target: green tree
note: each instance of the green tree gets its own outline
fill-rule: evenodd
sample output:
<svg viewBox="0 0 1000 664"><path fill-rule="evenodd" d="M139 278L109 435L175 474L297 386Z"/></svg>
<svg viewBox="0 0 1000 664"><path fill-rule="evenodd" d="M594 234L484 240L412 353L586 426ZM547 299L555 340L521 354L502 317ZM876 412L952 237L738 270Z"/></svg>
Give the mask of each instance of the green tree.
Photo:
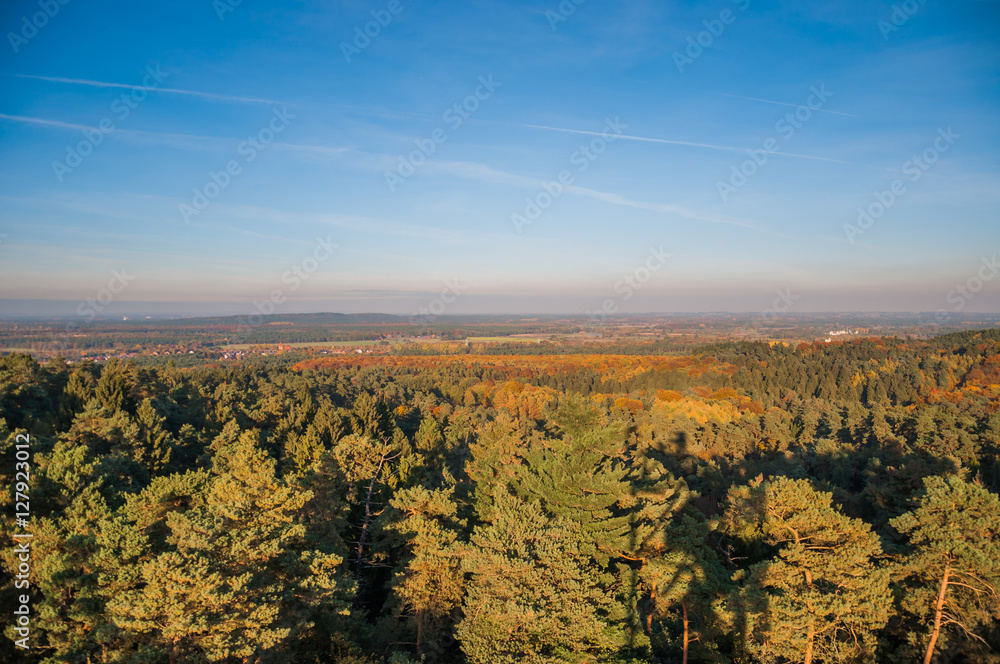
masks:
<svg viewBox="0 0 1000 664"><path fill-rule="evenodd" d="M388 406L377 398L367 393L362 393L354 403L350 415L351 422L354 433L361 436L366 436L379 440L392 439L395 424Z"/></svg>
<svg viewBox="0 0 1000 664"><path fill-rule="evenodd" d="M140 430L138 444L134 453L136 460L153 475L163 472L169 463L173 447L173 440L169 433L164 427L165 419L156 410L151 400L147 398L140 403L136 413L137 422Z"/></svg>
<svg viewBox="0 0 1000 664"><path fill-rule="evenodd" d="M122 367L117 360L111 360L104 367L95 389L95 397L99 405L110 415L125 409L127 405L131 386L130 382L126 374L126 369Z"/></svg>
<svg viewBox="0 0 1000 664"><path fill-rule="evenodd" d="M31 582L34 605L34 626L42 636L42 643L32 643L42 652L49 653L45 660L53 664L67 662L86 662L88 658L101 656L99 635L105 622L103 598L99 592L98 577L100 569L95 560L98 549L98 523L110 514L101 491L98 465L86 447L59 442L50 454L38 454L35 458L35 469L32 479L32 505L35 516L31 523ZM8 562L15 570L17 562L11 554Z"/></svg>
<svg viewBox="0 0 1000 664"><path fill-rule="evenodd" d="M311 496L285 484L275 476L275 464L258 445L256 432L246 432L234 443L216 452L211 476L193 473L157 478L147 490L129 498L125 507L107 526L111 574L106 577L109 613L130 642L137 644L136 657L166 656L172 663L202 656L209 661L222 661L233 657L252 662L265 652L278 649L313 623L310 617L319 606L346 611L339 568L342 557L310 546L302 520L304 506Z"/></svg>
<svg viewBox="0 0 1000 664"><path fill-rule="evenodd" d="M675 478L656 460L644 459L642 464L634 466L632 480L634 503L625 498L622 505L631 509L632 521L631 539L635 544L626 557L639 563L638 576L646 597L646 633L653 637L653 621L665 619L674 607L680 607L682 662L687 663L691 643L699 641L703 631L717 639L719 631L709 618L727 585L725 571L710 546L710 526L701 514L689 506L692 495L683 481ZM692 618L700 625L705 629L692 629Z"/></svg>
<svg viewBox="0 0 1000 664"><path fill-rule="evenodd" d="M580 525L582 552L593 557L602 566L607 566L610 560L629 548L630 518L617 504L631 494L629 483L625 478L629 471L622 459L624 433L620 427L603 425L596 411L582 407L580 400L569 399L553 416L564 437L533 442L523 454L524 464L520 469L516 490L530 501L537 500L550 515L571 520Z"/></svg>
<svg viewBox="0 0 1000 664"><path fill-rule="evenodd" d="M974 632L1000 615L1000 500L997 495L957 477L930 476L924 479L924 493L917 508L891 521L892 527L907 536L912 549L902 569L909 588L903 601L907 611L920 615L929 628L923 662L930 664L939 645L949 633L956 632L969 638L983 640Z"/></svg>
<svg viewBox="0 0 1000 664"><path fill-rule="evenodd" d="M394 577L392 589L402 612L407 618L416 646L417 657L429 655L432 661L440 660L453 640L453 629L465 592L465 575L462 568L464 545L458 540L465 523L457 518L457 508L448 489L429 490L421 486L399 491L390 502L396 513L396 518L386 528L404 537L407 554L400 563Z"/></svg>
<svg viewBox="0 0 1000 664"><path fill-rule="evenodd" d="M464 605L464 618L456 630L463 650L473 664L529 663L534 664L574 661L591 661L609 656L623 645L624 639L620 628L621 608L607 589L612 579L595 566L589 556L580 553L581 526L573 520L547 516L537 502L529 503L514 496L497 494L492 523L477 528L471 538L471 545L463 560L463 569L471 575Z"/></svg>
<svg viewBox="0 0 1000 664"><path fill-rule="evenodd" d="M846 517L832 506L832 494L814 490L809 481L781 477L734 488L730 494L730 506L726 516L731 532L746 539L760 538L767 546L778 547L776 558L753 565L745 578L742 601L745 614L745 645L750 654L768 662L783 657L808 664L815 662L868 662L874 657L875 633L887 623L891 602L888 567L875 564L882 551L878 536L862 521Z"/></svg>

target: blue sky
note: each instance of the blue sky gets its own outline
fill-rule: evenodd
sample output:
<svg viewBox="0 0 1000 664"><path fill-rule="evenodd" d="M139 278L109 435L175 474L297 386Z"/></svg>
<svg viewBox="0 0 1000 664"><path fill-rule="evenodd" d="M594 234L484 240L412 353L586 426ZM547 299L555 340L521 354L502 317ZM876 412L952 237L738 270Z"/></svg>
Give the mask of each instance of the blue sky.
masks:
<svg viewBox="0 0 1000 664"><path fill-rule="evenodd" d="M52 2L47 18L36 1L3 3L0 24L0 310L70 314L125 272L106 311L247 312L254 302L274 301L275 310L412 313L438 300L445 313L517 312L585 314L611 301L613 311L762 311L782 292L791 295L791 311L863 310L1000 311L1000 279L989 260L998 252L1000 196L1000 2L803 2L752 0L705 2L391 2L180 0L170 3ZM875 214L859 227L859 207ZM962 284L976 291L955 299Z"/></svg>

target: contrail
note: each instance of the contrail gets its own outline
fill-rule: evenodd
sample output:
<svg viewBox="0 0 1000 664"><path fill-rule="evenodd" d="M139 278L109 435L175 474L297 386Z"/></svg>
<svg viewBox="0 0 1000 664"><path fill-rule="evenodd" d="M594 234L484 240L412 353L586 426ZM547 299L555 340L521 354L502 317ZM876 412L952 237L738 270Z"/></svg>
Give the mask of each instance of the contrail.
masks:
<svg viewBox="0 0 1000 664"><path fill-rule="evenodd" d="M767 103L792 107L796 108L804 106L804 104L795 104L770 100L725 93L718 93L724 96ZM829 110L812 108L807 106L811 111L835 114L850 117L859 117L853 114Z"/></svg>
<svg viewBox="0 0 1000 664"><path fill-rule="evenodd" d="M717 145L692 142L636 136L620 134L614 134L615 139L624 139L637 141L700 147L731 152L744 152L744 148ZM572 129L530 124L520 124L516 126L546 130L596 136L605 136L607 133Z"/></svg>
<svg viewBox="0 0 1000 664"><path fill-rule="evenodd" d="M94 127L38 118L29 117L4 114L0 114L0 120L9 120L17 122L22 122L70 129L87 130L99 130Z"/></svg>
<svg viewBox="0 0 1000 664"><path fill-rule="evenodd" d="M288 104L285 102L262 98L234 96L180 89L159 87L153 88L147 88L143 86L79 79L22 74L5 74L11 76L23 78L104 88L116 88L136 90L154 90L158 92L194 96L210 99L243 103L278 104Z"/></svg>
<svg viewBox="0 0 1000 664"><path fill-rule="evenodd" d="M175 147L184 141L191 141L207 143L217 142L217 147L223 147L227 146L240 139L232 137L207 136L158 132L151 132L139 130L114 128L114 133L135 139L157 142ZM4 120L59 128L107 133L97 127L40 118L5 114L0 113L0 121ZM298 144L275 141L271 144L274 148L337 157L349 151L351 148Z"/></svg>
<svg viewBox="0 0 1000 664"><path fill-rule="evenodd" d="M744 154L747 148L665 139L616 134L614 138L637 141L697 147ZM795 153L779 152L771 152L771 154L851 165L858 165L851 162L824 157ZM523 127L596 136L604 136L605 134L598 132L570 129L528 124L522 124Z"/></svg>

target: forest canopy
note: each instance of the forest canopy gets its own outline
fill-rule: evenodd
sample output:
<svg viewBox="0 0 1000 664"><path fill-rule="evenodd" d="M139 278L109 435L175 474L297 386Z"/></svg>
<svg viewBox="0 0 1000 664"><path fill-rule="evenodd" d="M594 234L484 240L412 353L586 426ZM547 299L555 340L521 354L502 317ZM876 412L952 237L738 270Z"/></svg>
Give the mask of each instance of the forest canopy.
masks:
<svg viewBox="0 0 1000 664"><path fill-rule="evenodd" d="M1000 332L991 329L924 340L873 338L837 343L722 343L685 355L565 354L336 357L309 360L290 366L244 363L194 366L51 361L43 365L23 353L0 357L0 440L4 454L2 606L18 605L16 532L31 532L31 649L21 650L10 610L0 651L3 660L44 663L235 662L343 663L646 662L1000 662ZM30 524L15 527L15 447L30 439Z"/></svg>

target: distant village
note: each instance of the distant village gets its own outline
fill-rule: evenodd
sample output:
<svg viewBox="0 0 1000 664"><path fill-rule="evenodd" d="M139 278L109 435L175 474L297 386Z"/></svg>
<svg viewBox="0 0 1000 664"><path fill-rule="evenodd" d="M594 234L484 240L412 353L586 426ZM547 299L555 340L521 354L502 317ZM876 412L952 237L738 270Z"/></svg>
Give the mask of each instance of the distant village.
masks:
<svg viewBox="0 0 1000 664"><path fill-rule="evenodd" d="M82 352L77 361L107 361L113 359L126 359L138 357L194 356L206 360L225 360L238 361L254 356L271 356L286 352L308 348L311 353L318 353L322 355L383 355L389 353L389 346L356 347L346 346L331 348L319 348L320 344L309 344L296 348L291 345L279 343L280 344L261 344L245 350L207 348L195 350L184 349L174 350L156 350L144 352L135 351L119 352ZM75 359L67 359L67 364L72 364Z"/></svg>

